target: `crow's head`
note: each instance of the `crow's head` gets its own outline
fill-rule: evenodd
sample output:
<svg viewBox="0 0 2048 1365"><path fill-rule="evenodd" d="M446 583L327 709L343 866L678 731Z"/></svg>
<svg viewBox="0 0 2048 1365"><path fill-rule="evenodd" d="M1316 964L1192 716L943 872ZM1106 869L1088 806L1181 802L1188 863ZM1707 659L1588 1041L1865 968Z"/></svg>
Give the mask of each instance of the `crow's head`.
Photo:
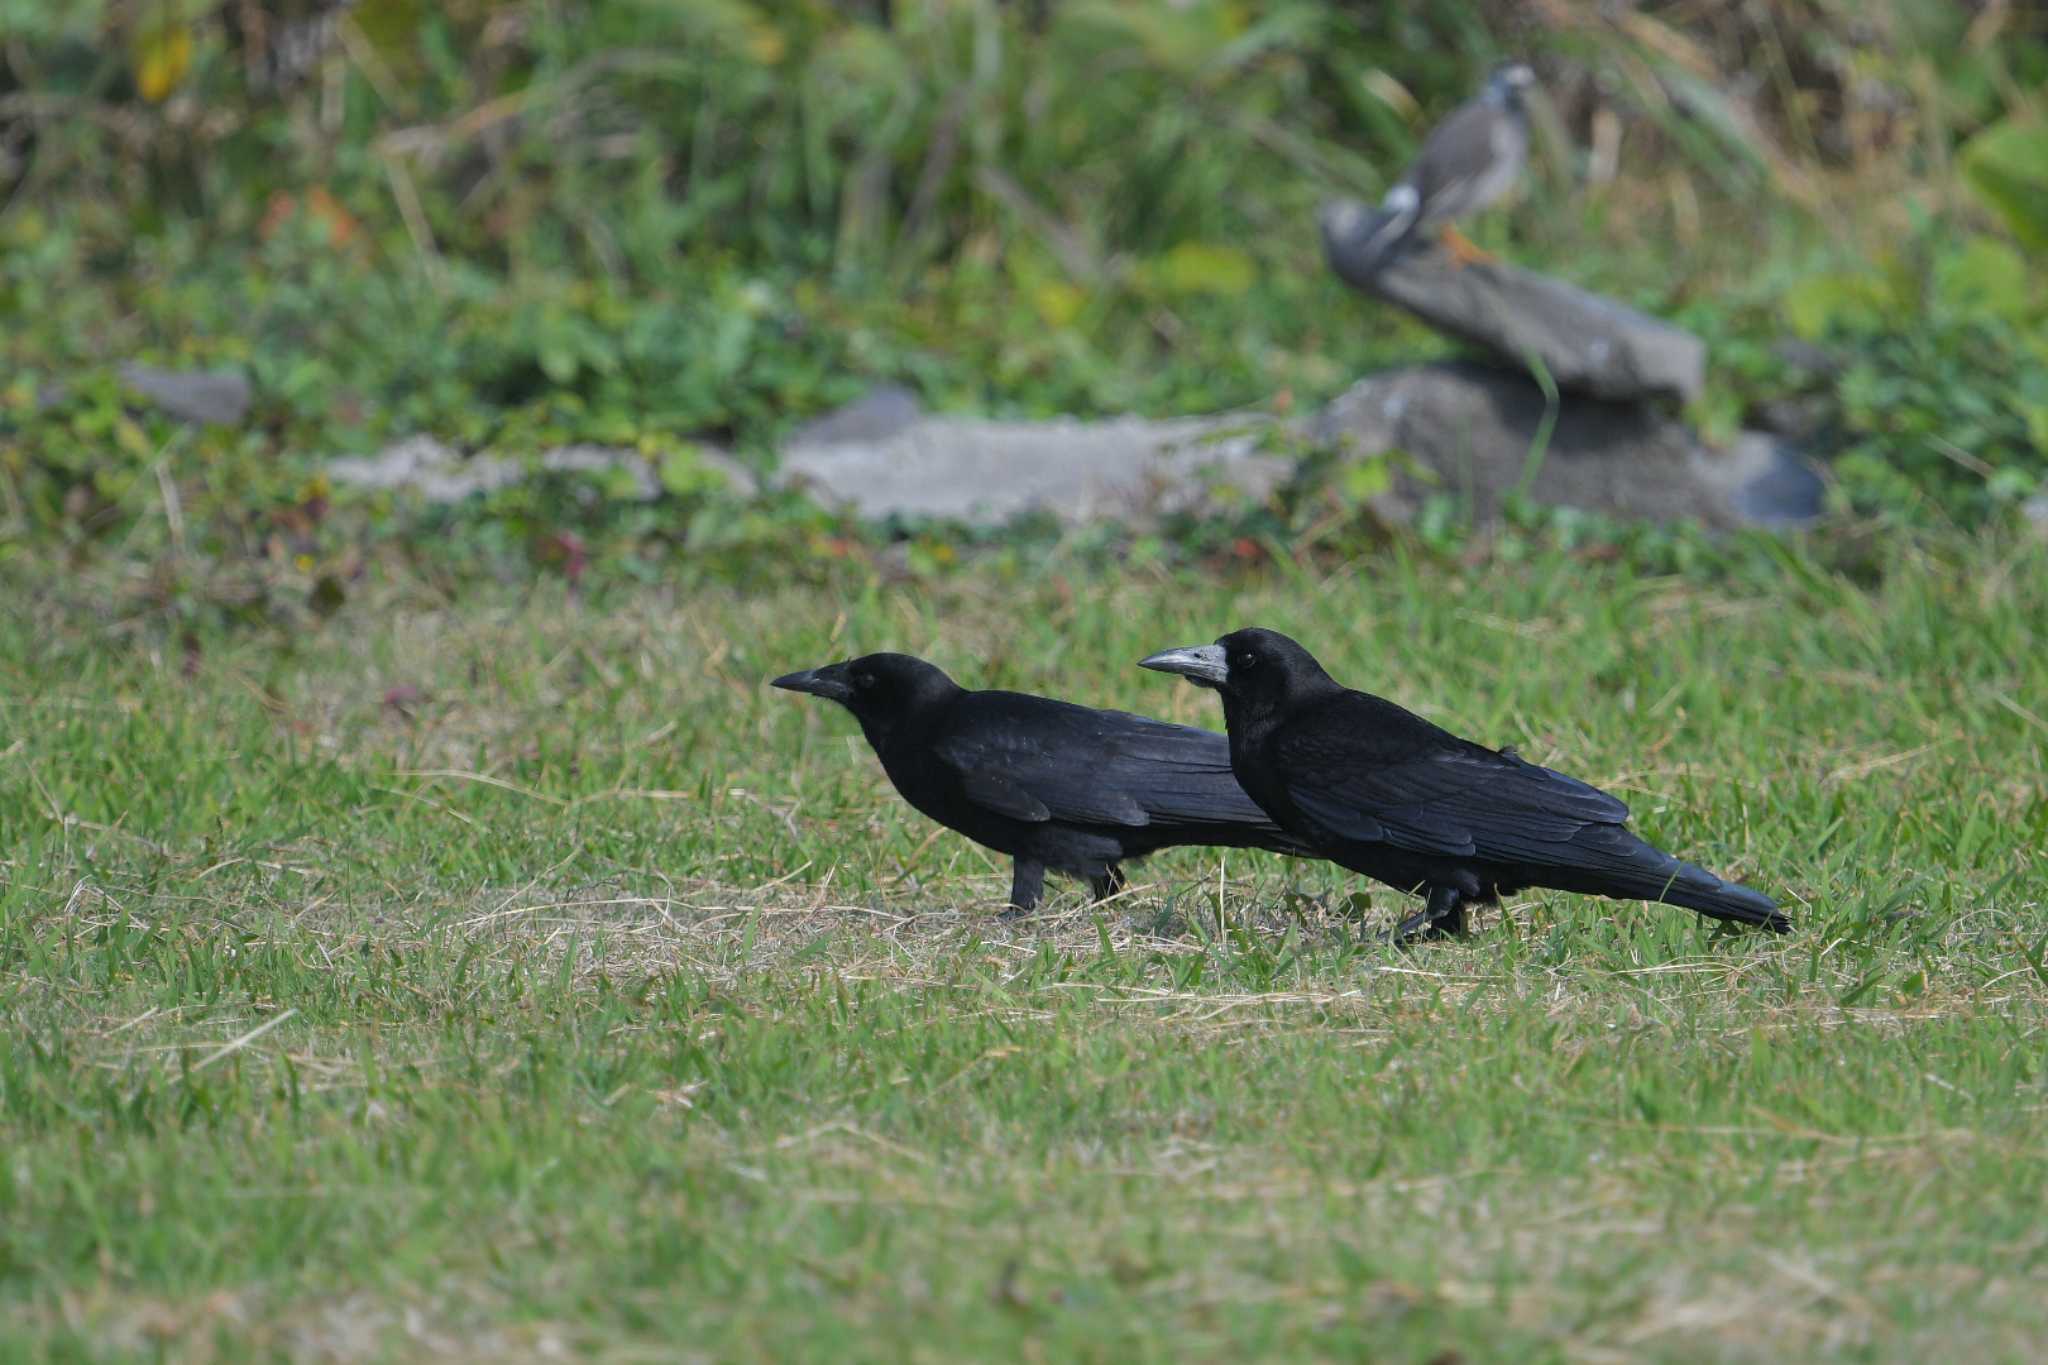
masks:
<svg viewBox="0 0 2048 1365"><path fill-rule="evenodd" d="M872 741L877 741L921 707L943 700L960 690L941 669L913 656L894 653L876 653L778 677L771 684L777 688L816 695L841 703L859 719Z"/></svg>
<svg viewBox="0 0 2048 1365"><path fill-rule="evenodd" d="M1253 626L1221 637L1214 644L1167 650L1139 661L1141 667L1182 675L1191 682L1223 693L1227 716L1274 711L1337 687L1310 653L1291 638L1274 631Z"/></svg>

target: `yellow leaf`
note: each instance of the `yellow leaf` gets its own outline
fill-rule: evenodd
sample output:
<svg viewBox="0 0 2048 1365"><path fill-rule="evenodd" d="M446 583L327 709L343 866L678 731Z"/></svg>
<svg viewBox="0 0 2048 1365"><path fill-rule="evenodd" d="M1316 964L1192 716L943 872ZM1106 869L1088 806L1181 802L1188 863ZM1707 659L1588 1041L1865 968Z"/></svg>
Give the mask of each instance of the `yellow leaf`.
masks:
<svg viewBox="0 0 2048 1365"><path fill-rule="evenodd" d="M1885 318L1899 307L1899 297L1886 277L1880 274L1839 272L1814 275L1796 282L1784 295L1782 305L1788 322L1799 337L1816 341L1837 326L1849 331L1872 331L1882 326Z"/></svg>
<svg viewBox="0 0 2048 1365"><path fill-rule="evenodd" d="M749 55L761 65L770 66L779 64L787 53L787 41L781 31L763 23L754 25L746 41L746 48Z"/></svg>
<svg viewBox="0 0 2048 1365"><path fill-rule="evenodd" d="M1031 291L1032 302L1041 319L1050 327L1063 328L1071 324L1085 305L1086 297L1080 288L1064 282L1053 281L1040 284Z"/></svg>
<svg viewBox="0 0 2048 1365"><path fill-rule="evenodd" d="M48 226L42 214L32 206L15 211L10 219L0 220L0 242L23 248L34 246L42 240Z"/></svg>
<svg viewBox="0 0 2048 1365"><path fill-rule="evenodd" d="M136 460L148 460L154 456L155 450L142 427L125 414L116 418L114 426L115 444Z"/></svg>
<svg viewBox="0 0 2048 1365"><path fill-rule="evenodd" d="M1373 96L1411 122L1419 118L1422 112L1420 104L1406 86L1388 72L1374 67L1360 77L1360 84Z"/></svg>
<svg viewBox="0 0 2048 1365"><path fill-rule="evenodd" d="M138 90L145 99L153 103L162 101L181 83L189 70L193 52L193 40L189 30L182 28L164 28L153 31L144 37L137 51L136 82Z"/></svg>
<svg viewBox="0 0 2048 1365"><path fill-rule="evenodd" d="M1256 281L1257 266L1250 256L1236 248L1224 245L1189 242L1176 246L1159 259L1152 271L1152 279L1165 291L1177 294L1211 294L1234 297L1246 293Z"/></svg>

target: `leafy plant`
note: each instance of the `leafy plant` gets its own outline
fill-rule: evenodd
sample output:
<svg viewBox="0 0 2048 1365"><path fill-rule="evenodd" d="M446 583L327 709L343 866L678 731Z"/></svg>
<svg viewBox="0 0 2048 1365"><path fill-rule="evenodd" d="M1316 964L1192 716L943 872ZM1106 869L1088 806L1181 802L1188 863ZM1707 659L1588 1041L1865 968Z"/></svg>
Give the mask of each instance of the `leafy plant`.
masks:
<svg viewBox="0 0 2048 1365"><path fill-rule="evenodd" d="M1801 336L1833 349L1840 369L1833 396L1841 447L1835 470L1847 495L1863 507L1970 520L2034 491L2048 475L2048 287L2009 243L1984 235L1954 236L1930 222L1908 249L1870 269L1810 276L1785 299L1786 319Z"/></svg>
<svg viewBox="0 0 2048 1365"><path fill-rule="evenodd" d="M2015 114L1978 133L1963 149L1960 162L1971 185L2000 214L2016 239L2038 250L2048 250L2048 122Z"/></svg>
<svg viewBox="0 0 2048 1365"><path fill-rule="evenodd" d="M1835 110L1850 82L1882 84L1935 141L1981 131L1962 160L1987 185L2027 184L2025 123L2003 106L2043 65L2024 43L1971 44L1953 6L1892 0L1872 41L1843 42L1854 18L1775 2L1709 26L1665 10L1617 27L1580 5L1554 6L1532 27L1525 7L1483 0L1357 8L1321 0L847 4L592 0L572 7L389 0L248 5L0 0L0 383L0 514L13 537L55 536L82 553L153 553L169 542L165 489L177 495L189 550L241 555L298 515L327 458L425 431L460 449L516 457L579 441L661 455L698 441L760 460L793 425L883 379L913 386L934 407L1023 415L1195 411L1330 397L1364 369L1436 353L1442 343L1414 325L1369 312L1327 278L1311 211L1330 192L1377 193L1421 133L1509 45L1538 49L1570 132L1612 102L1630 113L1634 184L1697 183L1707 210L1752 232L1759 169L1777 174L1811 108ZM1742 233L1698 236L1675 271L1664 211L1582 215L1556 192L1570 167L1560 160L1516 230L1532 260L1679 315L1715 337L1717 430L1787 383L1769 369L1777 300L1727 302L1725 261L1752 268ZM473 536L486 560L570 527L593 556L815 533L802 514L707 511L674 486L653 509L583 480L533 500L487 499L432 521L456 539L502 515L518 528ZM129 359L241 370L257 394L250 424L233 434L177 429L124 395L111 371ZM336 493L319 535L402 535L417 527L398 501ZM1178 537L1198 557L1264 534L1266 508ZM1711 72L1784 67L1746 123ZM1944 270L1990 300L2019 298L1983 252ZM1828 304L1823 327L1874 335L1883 328ZM1640 249L1609 251L1603 226L1627 218ZM1941 94L1920 99L1924 62Z"/></svg>

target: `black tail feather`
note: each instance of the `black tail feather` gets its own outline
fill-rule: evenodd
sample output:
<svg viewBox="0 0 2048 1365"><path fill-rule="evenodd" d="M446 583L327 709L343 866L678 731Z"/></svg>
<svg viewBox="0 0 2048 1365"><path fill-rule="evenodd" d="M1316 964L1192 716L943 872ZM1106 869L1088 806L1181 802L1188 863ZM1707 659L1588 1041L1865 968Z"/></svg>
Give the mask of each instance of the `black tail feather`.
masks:
<svg viewBox="0 0 2048 1365"><path fill-rule="evenodd" d="M1663 902L1686 907L1713 918L1753 925L1781 933L1790 931L1792 926L1788 917L1778 910L1772 899L1748 887L1724 881L1690 864L1680 864L1685 873L1653 897Z"/></svg>
<svg viewBox="0 0 2048 1365"><path fill-rule="evenodd" d="M1685 907L1712 918L1764 928L1776 932L1788 932L1793 926L1771 898L1749 887L1727 882L1642 840L1615 824L1587 829L1567 845L1575 856L1572 865L1553 863L1528 877L1532 883L1616 898L1654 901Z"/></svg>

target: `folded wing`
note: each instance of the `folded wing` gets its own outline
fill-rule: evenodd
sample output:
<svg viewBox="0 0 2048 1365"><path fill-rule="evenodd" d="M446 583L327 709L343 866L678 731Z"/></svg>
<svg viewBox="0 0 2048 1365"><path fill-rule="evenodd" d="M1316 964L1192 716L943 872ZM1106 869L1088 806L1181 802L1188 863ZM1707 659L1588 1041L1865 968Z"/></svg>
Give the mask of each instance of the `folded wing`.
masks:
<svg viewBox="0 0 2048 1365"><path fill-rule="evenodd" d="M1476 99L1459 107L1430 133L1410 173L1424 205L1424 217L1433 222L1455 217L1473 207L1472 192L1492 163L1494 155L1494 127L1500 115Z"/></svg>
<svg viewBox="0 0 2048 1365"><path fill-rule="evenodd" d="M963 700L960 718L934 746L935 754L959 775L962 793L971 801L1012 818L1127 827L1247 825L1279 833L1232 776L1227 738L1220 734L1116 711L1103 711L1021 694L984 692Z"/></svg>
<svg viewBox="0 0 2048 1365"><path fill-rule="evenodd" d="M1587 836L1608 827L1618 831L1630 814L1624 802L1583 782L1504 752L1489 751L1427 726L1426 731L1388 725L1363 705L1334 708L1277 735L1275 752L1289 798L1307 818L1334 839L1375 843L1417 854L1539 866L1635 865L1634 836L1617 841ZM1392 742L1377 738L1391 731L1402 736ZM1359 696L1356 701L1390 705Z"/></svg>

